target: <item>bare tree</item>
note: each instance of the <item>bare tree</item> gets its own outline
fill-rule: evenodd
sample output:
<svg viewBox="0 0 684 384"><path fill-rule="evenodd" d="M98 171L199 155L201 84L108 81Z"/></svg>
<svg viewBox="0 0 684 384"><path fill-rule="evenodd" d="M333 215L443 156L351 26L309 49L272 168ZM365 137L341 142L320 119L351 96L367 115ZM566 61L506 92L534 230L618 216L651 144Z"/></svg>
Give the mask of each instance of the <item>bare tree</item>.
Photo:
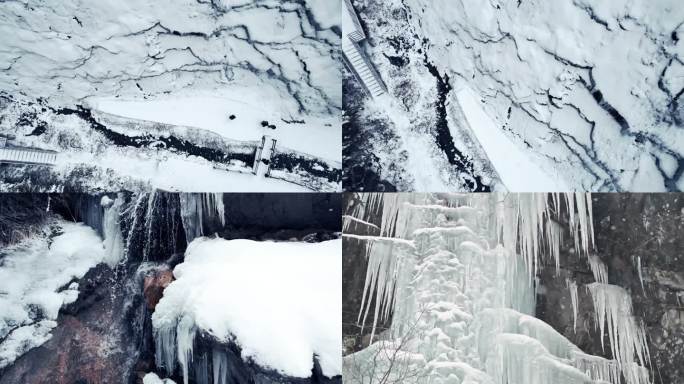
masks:
<svg viewBox="0 0 684 384"><path fill-rule="evenodd" d="M422 339L424 331L420 326L421 320L428 310L427 306L421 306L411 322L406 326L401 334L391 340L387 340L381 334L366 348L358 352L348 355L344 360L344 371L345 383L354 384L405 384L420 383L425 373L421 366L416 366L414 360L415 352L409 350L410 342Z"/></svg>

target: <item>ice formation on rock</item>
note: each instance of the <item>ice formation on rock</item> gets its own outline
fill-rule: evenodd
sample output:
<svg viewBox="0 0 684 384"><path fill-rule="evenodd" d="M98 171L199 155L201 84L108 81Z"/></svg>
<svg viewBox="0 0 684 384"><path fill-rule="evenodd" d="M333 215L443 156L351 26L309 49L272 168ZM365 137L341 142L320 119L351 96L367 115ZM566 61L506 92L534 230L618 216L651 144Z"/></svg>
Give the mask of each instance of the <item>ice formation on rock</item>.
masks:
<svg viewBox="0 0 684 384"><path fill-rule="evenodd" d="M595 322L600 329L600 334L604 336L604 330L607 331L613 355L619 364L627 366L637 359L641 365L645 365L649 359L646 337L643 326L632 314L632 306L631 297L622 287L597 282L587 285L588 290L591 294L595 310Z"/></svg>
<svg viewBox="0 0 684 384"><path fill-rule="evenodd" d="M597 255L589 255L589 264L594 278L596 282L608 284L608 271L606 266Z"/></svg>
<svg viewBox="0 0 684 384"><path fill-rule="evenodd" d="M41 345L51 338L51 330L58 325L56 320L62 306L75 301L79 294L78 283L71 281L83 277L89 269L101 262L107 262L111 260L106 253L102 240L93 229L81 224L59 220L51 223L59 230L53 234L47 226L41 234L37 233L14 245L0 249L0 329L0 369L12 364L17 358L30 349Z"/></svg>
<svg viewBox="0 0 684 384"><path fill-rule="evenodd" d="M124 197L120 195L113 200L105 195L101 200L101 204L105 209L103 220L103 228L104 244L106 255L106 262L113 267L121 260L124 254L124 246L122 233L120 223L121 212L124 204Z"/></svg>
<svg viewBox="0 0 684 384"><path fill-rule="evenodd" d="M369 347L345 357L344 368L345 381L353 383L396 382L417 383L568 384L580 383L649 384L648 355L643 330L631 313L631 303L624 302L626 293L603 282L590 285L596 309L596 323L602 332L608 330L613 359L588 355L549 325L534 317L537 285L536 274L542 264L559 265L562 222L566 224L579 255L590 263L593 246L593 216L590 194L426 194L416 195L370 194L357 196L366 203L353 210L356 217L368 221L365 211L382 206L381 236L363 236L344 234L345 240L362 242L368 259L368 266L359 321L364 321L373 308L374 324L393 316L388 334L376 335L373 330ZM567 286L570 291L576 325L578 306L578 284L569 280Z"/></svg>
<svg viewBox="0 0 684 384"><path fill-rule="evenodd" d="M203 228L203 222L205 217L217 217L222 225L225 225L225 216L223 200L223 193L202 193L198 194L180 194L181 208L181 216L186 235L186 241L189 243L196 238L204 235Z"/></svg>
<svg viewBox="0 0 684 384"><path fill-rule="evenodd" d="M240 347L240 357L288 377L306 378L311 377L315 359L320 365L323 375L331 377L341 374L340 341L341 317L341 240L335 240L318 243L280 242L261 242L200 237L189 245L183 262L174 269L175 280L167 287L152 316L157 365L171 375L179 364L185 384L193 377L204 384L209 374L207 359L211 359L213 383L231 383L229 356L233 351L226 346L232 343ZM197 351L197 341L201 336L215 341L215 347L209 351Z"/></svg>

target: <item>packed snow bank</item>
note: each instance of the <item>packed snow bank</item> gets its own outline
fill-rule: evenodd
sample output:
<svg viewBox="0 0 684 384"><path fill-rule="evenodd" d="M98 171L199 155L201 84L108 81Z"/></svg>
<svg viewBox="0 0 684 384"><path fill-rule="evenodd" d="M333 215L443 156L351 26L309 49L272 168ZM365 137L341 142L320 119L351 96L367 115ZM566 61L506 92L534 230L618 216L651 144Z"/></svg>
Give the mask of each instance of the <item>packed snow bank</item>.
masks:
<svg viewBox="0 0 684 384"><path fill-rule="evenodd" d="M90 104L99 111L125 117L181 126L197 127L211 131L233 140L248 141L260 141L263 135L268 135L276 139L280 145L329 160L341 162L342 145L341 140L341 124L336 116L317 117L306 115L293 115L286 111L278 111L263 102L263 95L256 93L253 88L246 87L241 90L232 90L232 94L240 94L239 100L234 96L208 97L204 96L170 97L141 100L126 100L107 98L91 99Z"/></svg>
<svg viewBox="0 0 684 384"><path fill-rule="evenodd" d="M0 255L0 369L10 364L29 349L39 346L51 338L50 330L58 325L55 321L61 307L76 300L78 296L78 284L71 281L83 277L89 269L106 259L104 246L102 240L93 229L82 224L59 221L62 234L52 238L48 230L41 236L31 237L16 245L2 249Z"/></svg>
<svg viewBox="0 0 684 384"><path fill-rule="evenodd" d="M463 86L457 93L457 97L466 119L471 129L484 149L506 188L514 192L536 192L565 191L570 190L558 176L552 177L535 163L528 153L511 140L503 131L498 128L492 119L488 116L479 100L468 86ZM458 133L453 133L455 137Z"/></svg>
<svg viewBox="0 0 684 384"><path fill-rule="evenodd" d="M143 384L176 384L173 380L169 379L162 379L158 377L155 373L149 373L144 376L143 380Z"/></svg>
<svg viewBox="0 0 684 384"><path fill-rule="evenodd" d="M152 318L155 336L158 366L164 366L168 372L174 369L177 360L181 367L187 384L188 364L192 360L193 342L196 332L202 331L224 342L235 341L242 349L242 358L291 377L311 377L314 355L319 360L324 375L331 377L341 374L341 239L318 243L280 242L258 242L247 240L233 240L198 238L189 245L183 262L174 269L175 280L165 291ZM217 356L214 350L214 360L219 361L225 355ZM214 370L221 370L220 364L214 364Z"/></svg>

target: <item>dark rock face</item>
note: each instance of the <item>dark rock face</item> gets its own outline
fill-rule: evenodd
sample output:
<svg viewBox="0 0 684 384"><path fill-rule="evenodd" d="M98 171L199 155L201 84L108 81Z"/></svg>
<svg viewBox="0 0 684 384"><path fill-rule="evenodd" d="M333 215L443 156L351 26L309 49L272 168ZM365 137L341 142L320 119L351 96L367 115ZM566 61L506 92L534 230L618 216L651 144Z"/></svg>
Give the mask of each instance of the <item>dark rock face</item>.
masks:
<svg viewBox="0 0 684 384"><path fill-rule="evenodd" d="M368 263L364 243L354 238L343 237L343 272L343 301L342 328L344 354L352 353L367 347L371 342L370 337L373 320L371 315L363 325L358 320L359 313L361 306L363 291ZM344 233L365 236L376 236L380 235L379 225L382 217L382 205L373 208L366 207L366 221L376 225L376 227L365 225L355 221L344 219L345 227ZM344 214L350 216L356 204L362 204L353 193L345 193L344 198ZM385 321L377 324L378 333L390 327L391 317ZM375 299L371 300L371 308L375 305Z"/></svg>
<svg viewBox="0 0 684 384"><path fill-rule="evenodd" d="M314 193L310 194L294 193L252 193L248 194L226 193L223 198L226 215L226 226L232 228L251 228L257 230L298 229L305 229L314 228L332 231L340 231L340 216L341 198L340 194Z"/></svg>
<svg viewBox="0 0 684 384"><path fill-rule="evenodd" d="M684 375L684 272L684 237L684 198L678 194L593 194L593 201L597 254L607 267L609 283L621 286L631 294L634 314L644 321L652 360L651 373L656 384L677 384ZM600 335L595 328L593 317L594 310L591 298L585 286L594 280L586 259L572 255L572 244L565 244L560 274L556 276L554 267L550 266L544 269L541 276L542 293L538 298L537 315L558 330L584 350L592 354L611 356L609 342L605 339L606 349L602 351ZM570 295L565 282L566 277L576 280L578 285L578 310L577 331L573 330L573 319ZM639 262L643 279L643 289L639 275Z"/></svg>

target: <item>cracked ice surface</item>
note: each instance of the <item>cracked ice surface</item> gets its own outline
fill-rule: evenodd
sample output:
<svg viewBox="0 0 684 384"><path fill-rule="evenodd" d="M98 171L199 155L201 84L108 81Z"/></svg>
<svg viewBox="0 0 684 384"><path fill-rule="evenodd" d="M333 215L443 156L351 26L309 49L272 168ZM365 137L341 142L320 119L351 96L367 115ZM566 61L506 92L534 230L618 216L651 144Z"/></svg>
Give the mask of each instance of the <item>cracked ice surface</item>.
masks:
<svg viewBox="0 0 684 384"><path fill-rule="evenodd" d="M264 134L276 139L283 152L296 152L296 156L319 159L331 168L339 168L340 152L339 112L341 108L340 64L338 56L340 40L339 1L302 0L280 1L208 1L172 0L161 6L155 1L112 1L84 2L66 1L0 1L0 32L4 37L0 43L0 90L18 103L34 102L42 107L36 112L27 107L23 111L41 118L46 110L78 107L131 119L129 125L137 125L140 120L205 130L209 137L216 133L227 140L260 141ZM151 156L146 149L92 157L88 152L80 153L82 160L69 152L59 165L71 169L93 163L110 175L168 189L237 190L267 190L336 189L334 179L315 186L300 182L296 185L273 179L264 181L236 173L216 172L216 164L198 164L202 159L178 155L175 151L162 151L160 156ZM203 184L187 185L188 172L181 172L176 177L164 171L157 172L142 159L130 161L134 157L152 157L169 167L192 170L207 181ZM23 138L20 144L62 151L64 148L51 147L38 135ZM6 121L1 130L12 134L22 125L12 126ZM47 118L43 118L49 135L54 125ZM168 158L180 161L181 166L167 162ZM23 114L14 110L10 120ZM145 172L132 172L138 168L153 169ZM139 130L138 135L149 134L147 130Z"/></svg>
<svg viewBox="0 0 684 384"><path fill-rule="evenodd" d="M642 0L621 1L565 0L552 2L536 0L505 1L447 0L399 0L382 3L374 0L358 0L353 3L366 23L370 44L366 47L392 94L409 107L413 127L412 134L437 134L433 132L434 120L423 123L439 103L432 65L443 80L447 77L454 90L468 88L475 93L488 116L525 156L546 174L559 180L570 189L598 191L672 191L684 189L684 109L680 100L683 92L684 10L677 0L646 1ZM498 181L507 179L495 160L502 155L487 147L469 117L471 111L458 105L456 96L448 94L446 98L448 121L455 145L475 166L471 169L454 171L442 160L445 156L434 150L433 168L448 171L434 176L457 189L463 188L443 174L461 172L491 180L491 187L518 190ZM494 170L489 172L484 165L489 159Z"/></svg>

